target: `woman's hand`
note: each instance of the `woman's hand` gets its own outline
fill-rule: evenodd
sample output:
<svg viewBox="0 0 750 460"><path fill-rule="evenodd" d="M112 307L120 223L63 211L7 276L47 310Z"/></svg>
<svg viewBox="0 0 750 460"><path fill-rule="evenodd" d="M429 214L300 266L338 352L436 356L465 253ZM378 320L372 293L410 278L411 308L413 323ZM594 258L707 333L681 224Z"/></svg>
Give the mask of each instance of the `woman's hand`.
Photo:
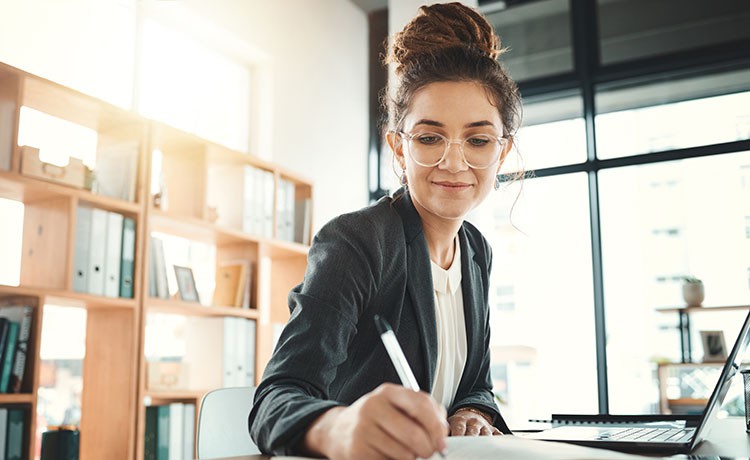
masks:
<svg viewBox="0 0 750 460"><path fill-rule="evenodd" d="M338 407L327 411L312 423L304 438L305 447L312 453L324 456L332 460L361 459L407 459L412 460L417 457L428 458L438 451L445 450L445 438L448 432L445 409L428 394L423 392L416 392L396 384L383 384L348 407Z"/></svg>
<svg viewBox="0 0 750 460"><path fill-rule="evenodd" d="M500 431L489 422L486 418L472 410L461 408L454 413L448 420L450 427L450 436L476 436L503 435Z"/></svg>

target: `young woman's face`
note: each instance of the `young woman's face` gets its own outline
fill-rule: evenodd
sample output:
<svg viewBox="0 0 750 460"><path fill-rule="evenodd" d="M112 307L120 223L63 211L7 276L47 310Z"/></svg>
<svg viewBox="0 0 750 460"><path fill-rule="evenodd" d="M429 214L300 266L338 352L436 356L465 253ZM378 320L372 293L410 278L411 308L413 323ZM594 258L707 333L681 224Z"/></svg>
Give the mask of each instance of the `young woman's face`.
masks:
<svg viewBox="0 0 750 460"><path fill-rule="evenodd" d="M482 202L493 188L495 178L505 157L511 146L509 141L502 146L499 158L483 170L471 167L463 160L461 149L467 154L473 146L468 143L461 146L460 141L476 135L479 142L489 137L500 137L504 135L502 122L497 108L491 104L484 88L475 82L437 82L425 86L414 95L411 106L404 120L403 131L406 135L397 135L390 140L397 160L405 171L411 196L422 219L463 220L466 214ZM408 137L429 132L438 134L454 142L448 144L448 149L440 163L434 166L423 166L417 163L409 148ZM411 146L434 142L434 138L412 138Z"/></svg>

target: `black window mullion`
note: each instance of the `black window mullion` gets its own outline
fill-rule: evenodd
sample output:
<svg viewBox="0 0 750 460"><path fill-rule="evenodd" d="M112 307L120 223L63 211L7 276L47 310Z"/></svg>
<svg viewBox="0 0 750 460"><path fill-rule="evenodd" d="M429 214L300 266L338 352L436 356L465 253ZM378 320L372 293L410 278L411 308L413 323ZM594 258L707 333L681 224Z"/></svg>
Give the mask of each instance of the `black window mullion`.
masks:
<svg viewBox="0 0 750 460"><path fill-rule="evenodd" d="M571 25L575 71L580 80L586 133L587 163L596 163L595 104L595 76L599 66L599 41L597 7L597 0L570 0ZM598 404L600 414L608 414L609 409L606 345L606 330L604 306L600 223L599 210L598 175L597 170L590 170L588 174L592 259L596 352L597 372Z"/></svg>

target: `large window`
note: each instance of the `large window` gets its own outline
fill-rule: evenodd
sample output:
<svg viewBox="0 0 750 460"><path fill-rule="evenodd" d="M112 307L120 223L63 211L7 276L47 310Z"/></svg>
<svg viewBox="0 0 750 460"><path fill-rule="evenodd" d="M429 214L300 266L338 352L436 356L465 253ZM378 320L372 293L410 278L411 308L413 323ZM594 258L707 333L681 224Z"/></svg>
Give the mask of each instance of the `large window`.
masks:
<svg viewBox="0 0 750 460"><path fill-rule="evenodd" d="M524 124L516 138L515 149L501 171L507 174L523 168L531 173L514 205L517 184L507 186L472 216L494 247L492 315L494 389L505 401L504 413L514 422L558 412L648 413L700 410L717 379L717 364L702 364L701 331L722 331L729 348L750 303L750 31L750 8L741 0L714 2L670 0L478 1L510 51L503 59L524 97ZM686 276L702 278L705 289L704 309L690 314L690 328L674 309L686 306L681 286ZM734 392L725 404L727 412L736 414L740 398ZM690 404L679 408L670 402L688 399ZM555 393L565 387L566 395Z"/></svg>
<svg viewBox="0 0 750 460"><path fill-rule="evenodd" d="M675 313L660 312L658 308L684 305L681 288L683 276L696 276L705 282L705 307L747 304L750 267L750 240L746 233L745 220L750 213L750 189L744 182L744 175L750 167L750 152L737 153L605 170L600 173L600 193L604 283L607 326L607 345L610 409L613 413L658 412L658 396L655 370L658 362L679 362L681 358ZM700 360L702 354L699 330L722 330L730 347L747 312L718 312L692 315L692 338L694 358Z"/></svg>
<svg viewBox="0 0 750 460"><path fill-rule="evenodd" d="M553 177L528 180L522 185L516 182L492 195L470 218L487 237L493 249L493 266L491 275L490 294L492 373L495 391L504 403L501 409L508 422L517 426L529 417L546 418L551 413L596 412L596 366L593 315L592 273L587 183L585 174L577 173ZM573 374L578 377L574 380L563 377Z"/></svg>

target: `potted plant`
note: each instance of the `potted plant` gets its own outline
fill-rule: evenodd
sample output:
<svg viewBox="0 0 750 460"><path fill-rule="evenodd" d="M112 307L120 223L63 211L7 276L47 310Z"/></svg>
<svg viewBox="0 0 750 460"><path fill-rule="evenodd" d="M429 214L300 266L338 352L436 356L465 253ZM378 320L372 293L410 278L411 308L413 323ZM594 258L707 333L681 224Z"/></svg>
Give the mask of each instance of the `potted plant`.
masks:
<svg viewBox="0 0 750 460"><path fill-rule="evenodd" d="M683 279L682 289L683 297L688 307L700 307L705 297L704 286L701 280L692 276L684 276Z"/></svg>

